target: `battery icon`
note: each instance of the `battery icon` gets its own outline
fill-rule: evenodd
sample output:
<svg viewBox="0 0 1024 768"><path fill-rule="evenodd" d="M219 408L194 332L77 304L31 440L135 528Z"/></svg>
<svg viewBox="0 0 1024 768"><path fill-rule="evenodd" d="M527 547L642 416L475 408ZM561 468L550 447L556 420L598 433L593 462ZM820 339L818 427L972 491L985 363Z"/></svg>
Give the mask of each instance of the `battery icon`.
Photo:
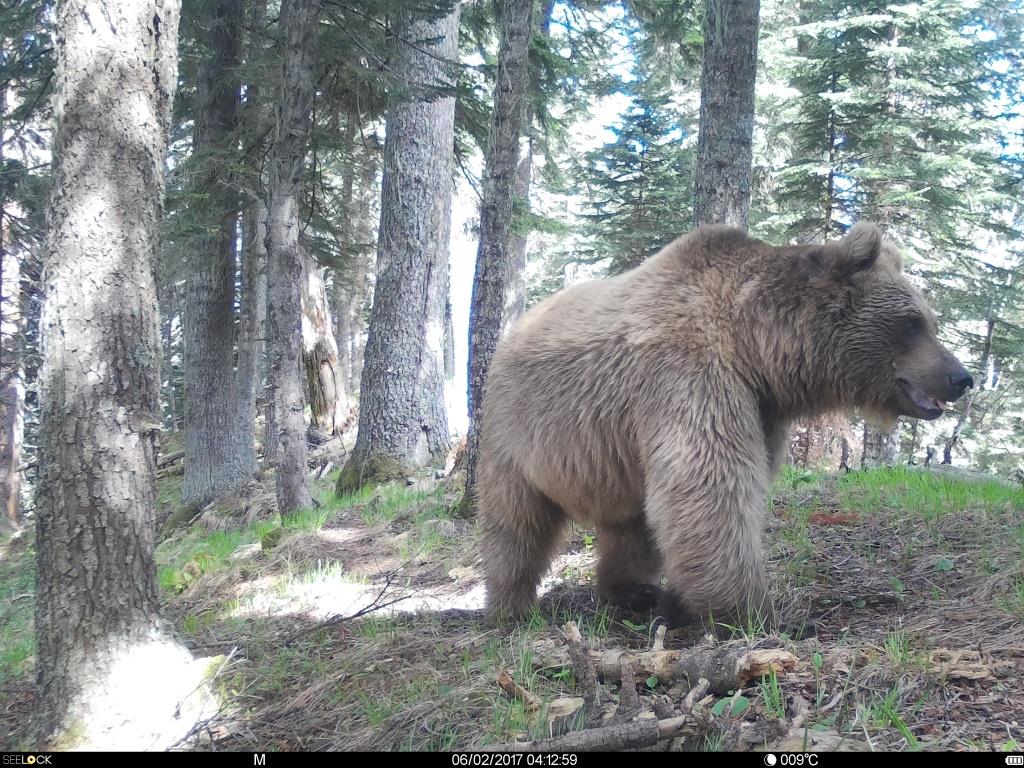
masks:
<svg viewBox="0 0 1024 768"><path fill-rule="evenodd" d="M1005 760L1006 764L1010 766L1024 766L1024 755L1006 755Z"/></svg>

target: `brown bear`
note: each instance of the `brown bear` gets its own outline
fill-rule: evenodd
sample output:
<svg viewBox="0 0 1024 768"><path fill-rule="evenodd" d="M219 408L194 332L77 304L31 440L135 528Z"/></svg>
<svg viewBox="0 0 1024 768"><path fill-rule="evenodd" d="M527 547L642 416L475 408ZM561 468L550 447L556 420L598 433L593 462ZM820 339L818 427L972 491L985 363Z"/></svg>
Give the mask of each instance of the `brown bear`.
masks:
<svg viewBox="0 0 1024 768"><path fill-rule="evenodd" d="M698 615L749 617L767 595L761 541L769 484L787 455L789 425L794 419L852 407L891 423L899 415L934 420L974 382L962 364L936 340L937 320L919 291L904 276L899 252L871 223L855 225L843 239L825 244L774 247L733 228L708 225L678 239L633 271L564 289L527 312L500 342L489 371L481 413L481 447L477 493L489 611L496 617L514 617L530 610L568 518L597 528L599 596L634 609L649 608L664 574L671 622Z"/></svg>

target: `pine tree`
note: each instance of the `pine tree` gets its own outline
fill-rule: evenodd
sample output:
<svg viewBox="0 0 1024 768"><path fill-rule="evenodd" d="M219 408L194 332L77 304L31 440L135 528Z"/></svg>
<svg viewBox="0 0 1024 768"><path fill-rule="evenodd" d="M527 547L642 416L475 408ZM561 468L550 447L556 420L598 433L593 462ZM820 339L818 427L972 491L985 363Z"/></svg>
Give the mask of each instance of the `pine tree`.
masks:
<svg viewBox="0 0 1024 768"><path fill-rule="evenodd" d="M499 6L498 21L500 32L499 56L494 99L494 119L486 156L481 211L480 234L470 315L467 462L466 500L473 498L479 452L479 419L488 369L502 332L507 297L515 268L512 246L516 192L520 161L520 140L529 99L529 51L533 28L534 0L507 0Z"/></svg>
<svg viewBox="0 0 1024 768"><path fill-rule="evenodd" d="M635 73L633 79L623 84L619 90L631 100L614 130L616 141L588 153L582 181L587 191L587 209L583 216L592 248L586 255L591 260L609 260L611 272L620 272L636 266L690 228L693 215L694 115L687 114L673 103L670 76L638 42L634 46Z"/></svg>
<svg viewBox="0 0 1024 768"><path fill-rule="evenodd" d="M444 11L421 15L407 7L397 27L391 66L397 78L389 95L376 283L360 389L359 426L355 448L337 483L339 494L366 484L404 477L414 467L441 459L450 447L444 397L445 319L448 300L448 251L451 209L455 106L453 69L461 7L456 5Z"/></svg>
<svg viewBox="0 0 1024 768"><path fill-rule="evenodd" d="M159 433L159 344L152 265L159 246L163 169L176 78L178 9L176 2L105 2L70 0L59 6L55 87L54 191L47 244L40 404L42 477L37 502L37 673L40 735L83 739L94 749L111 741L102 728L130 723L143 703L124 690L120 701L110 695L121 683L112 678L129 658L179 658L164 634L159 614L154 547L156 445ZM158 693L148 689L146 704L156 706Z"/></svg>
<svg viewBox="0 0 1024 768"><path fill-rule="evenodd" d="M235 378L235 286L237 230L240 202L232 165L237 162L236 151L240 94L239 69L242 46L243 0L209 0L198 25L205 31L204 47L208 50L199 67L195 95L192 163L196 168L193 195L196 232L186 287L184 321L184 382L185 474L181 499L186 506L201 506L220 495L236 489L256 472L253 424L242 421L234 401L240 390Z"/></svg>
<svg viewBox="0 0 1024 768"><path fill-rule="evenodd" d="M701 103L694 201L695 224L720 223L746 228L751 192L752 152L760 4L759 0L705 0L704 47L701 80Z"/></svg>
<svg viewBox="0 0 1024 768"><path fill-rule="evenodd" d="M313 103L313 62L317 37L320 0L284 0L281 16L283 71L269 192L267 231L269 357L270 401L268 413L268 438L275 446L270 450L276 469L276 494L279 513L283 516L313 505L307 481L307 454L303 382L300 357L303 346L301 314L305 256L300 241L300 195Z"/></svg>

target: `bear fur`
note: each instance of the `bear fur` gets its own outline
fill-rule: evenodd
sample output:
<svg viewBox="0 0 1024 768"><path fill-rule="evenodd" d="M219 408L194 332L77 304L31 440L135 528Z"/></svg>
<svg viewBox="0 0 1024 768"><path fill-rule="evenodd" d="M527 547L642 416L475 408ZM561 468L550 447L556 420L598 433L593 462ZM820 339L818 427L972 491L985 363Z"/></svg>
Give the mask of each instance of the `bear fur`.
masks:
<svg viewBox="0 0 1024 768"><path fill-rule="evenodd" d="M794 419L854 407L890 423L899 414L934 419L973 382L960 364L937 340L937 321L919 291L903 275L900 255L873 224L859 223L839 242L775 248L731 227L706 226L679 238L633 271L580 284L552 296L526 313L500 342L489 370L482 407L477 500L489 609L494 616L515 617L530 611L568 519L597 528L597 587L602 598L636 609L647 608L658 594L672 623L695 615L750 618L751 610L765 614L766 572L760 545L770 483L786 456L789 425Z"/></svg>

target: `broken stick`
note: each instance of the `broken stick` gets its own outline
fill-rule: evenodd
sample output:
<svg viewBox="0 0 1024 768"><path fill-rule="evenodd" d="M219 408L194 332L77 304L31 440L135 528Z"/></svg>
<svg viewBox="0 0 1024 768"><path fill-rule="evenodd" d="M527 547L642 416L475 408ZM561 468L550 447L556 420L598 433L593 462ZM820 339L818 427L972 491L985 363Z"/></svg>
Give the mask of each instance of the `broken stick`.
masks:
<svg viewBox="0 0 1024 768"><path fill-rule="evenodd" d="M506 670L500 670L497 676L497 682L506 695L515 700L522 701L527 711L535 711L541 707L542 703L541 699L520 686L513 679Z"/></svg>
<svg viewBox="0 0 1024 768"><path fill-rule="evenodd" d="M660 741L677 737L702 735L708 728L687 715L677 717L661 720L651 718L570 733L555 738L528 742L502 744L486 749L499 752L562 752L617 751L636 749L656 744Z"/></svg>

